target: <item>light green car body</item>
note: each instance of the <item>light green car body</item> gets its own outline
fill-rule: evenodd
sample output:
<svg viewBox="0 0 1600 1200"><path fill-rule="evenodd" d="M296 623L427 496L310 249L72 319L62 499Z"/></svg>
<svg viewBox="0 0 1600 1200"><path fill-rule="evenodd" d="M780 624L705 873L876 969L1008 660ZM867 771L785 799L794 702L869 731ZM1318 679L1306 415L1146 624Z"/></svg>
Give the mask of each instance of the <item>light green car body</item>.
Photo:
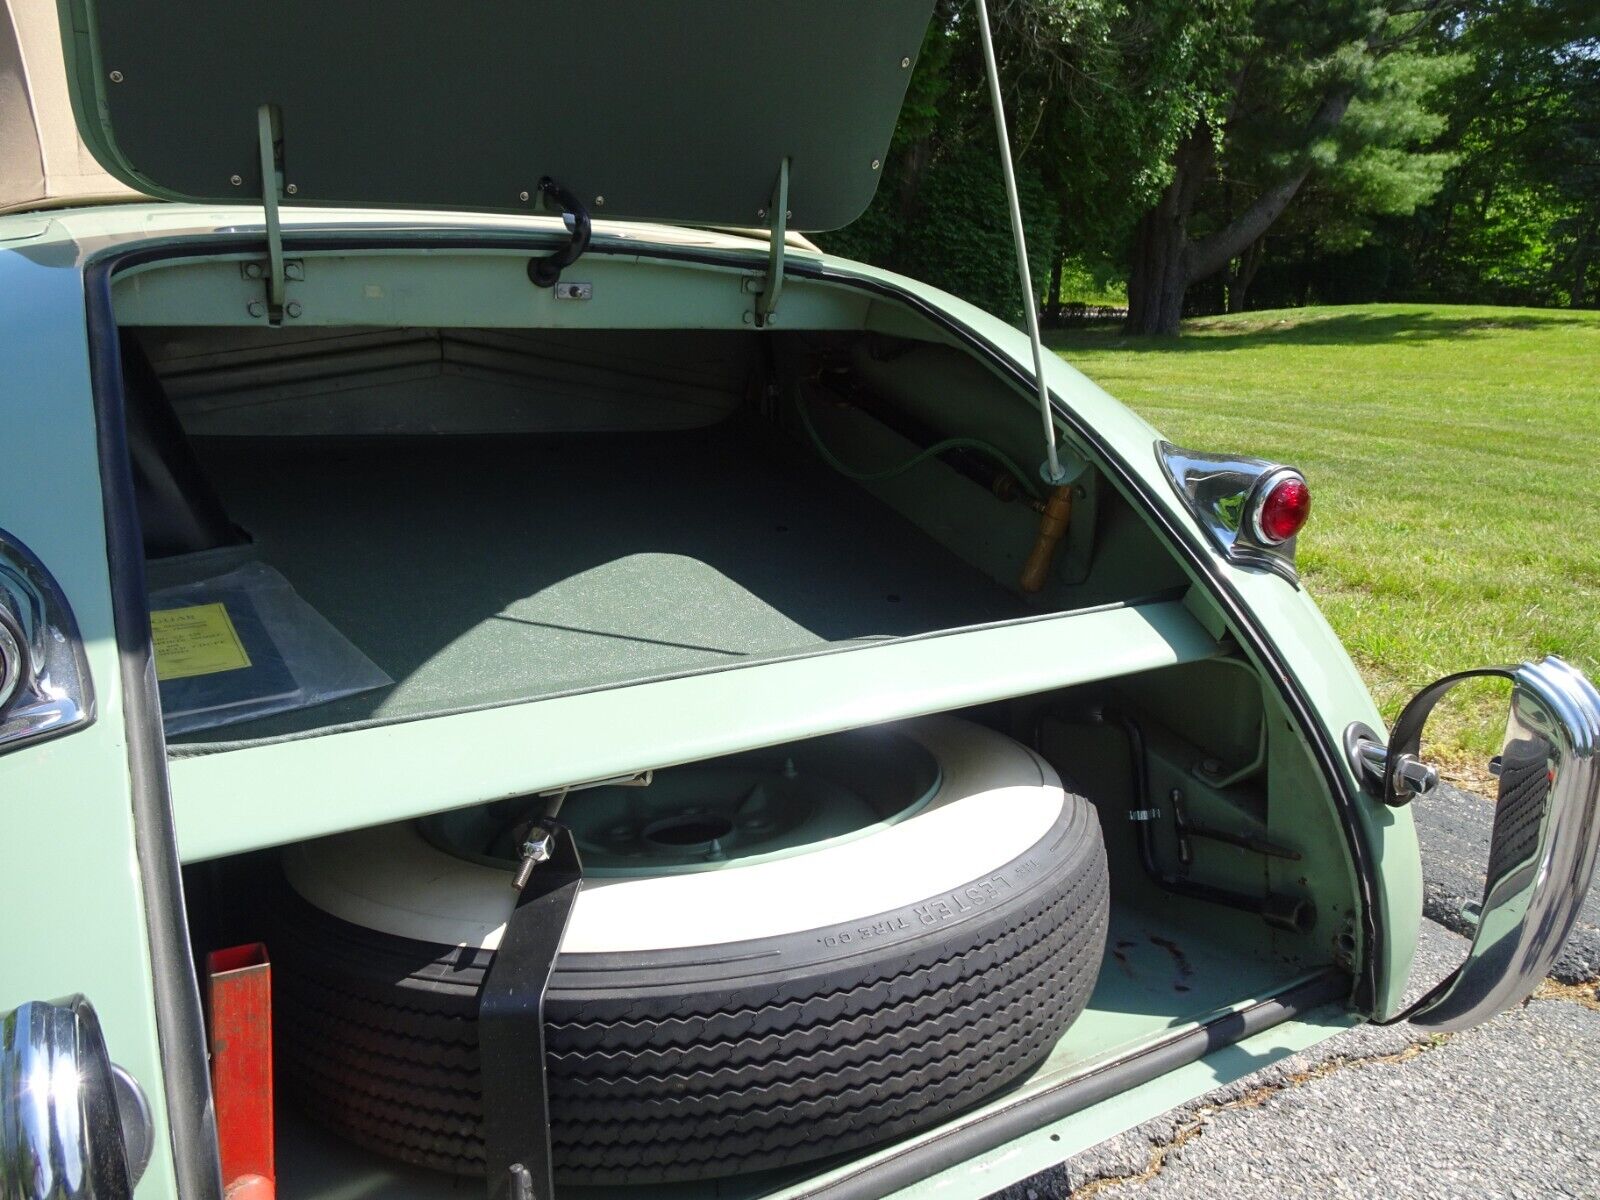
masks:
<svg viewBox="0 0 1600 1200"><path fill-rule="evenodd" d="M0 526L53 571L81 627L93 686L95 720L77 731L0 756L0 877L8 920L0 969L0 1008L80 992L93 999L114 1057L145 1085L159 1129L165 1129L161 1056L129 770L130 747L114 628L87 321L86 273L109 258L162 247L201 249L218 229L261 237L260 209L130 204L0 217L0 424L13 434L0 483ZM504 763L506 739L544 738L543 769L558 782L573 765L560 757L567 731L530 722L531 703L454 717L451 758L430 764L404 759L402 726L278 743L260 750L259 768L243 781L233 772L228 812L207 804L221 755L178 761L171 772L177 845L187 861L445 808L536 784L522 767ZM957 1165L904 1191L905 1196L978 1197L1357 1021L1398 1012L1421 915L1421 867L1411 815L1369 798L1338 753L1357 843L1368 866L1369 925L1382 933L1377 946L1356 946L1375 986L1368 1011L1334 1007L1290 1021ZM1065 362L1051 357L1045 374L1059 411L1085 426L1140 480L1145 500L1202 556L1274 652L1331 747L1352 722L1383 726L1348 655L1304 589L1274 573L1237 566L1213 546L1161 471L1154 449L1159 434ZM748 693L745 671L783 672L785 700L764 732L774 742L858 719L829 709L853 657L840 654L640 685L673 690L660 722L638 727L636 687L594 692L561 720L637 729L651 761L682 761L721 753L719 713ZM765 268L767 244L755 238L649 226L597 228L592 274L603 275L612 256L632 274L631 321L671 327L678 323L683 254L704 251L736 274ZM791 248L791 265L828 272L835 294L854 281L904 297L970 332L1025 373L1032 372L1029 340L1003 321L934 288L860 264ZM548 239L555 228L546 220L407 213L401 233L395 212L298 210L284 215L286 241L310 231L468 238L485 230ZM978 682L955 699L965 703L1028 691L1028 677L990 674L995 659L979 643L929 637L881 649L906 687L954 675ZM366 781L336 815L273 788L284 772ZM138 1190L147 1198L176 1195L170 1147L159 1137L155 1157ZM799 278L786 285L781 320L803 326L812 288ZM246 284L234 266L197 305L235 303ZM1198 577L1189 604L1202 623L1221 624ZM563 310L566 322L616 320L599 304ZM729 306L749 307L736 282L727 288ZM926 711L950 706L950 698L929 690ZM401 324L423 314L392 310L382 320Z"/></svg>

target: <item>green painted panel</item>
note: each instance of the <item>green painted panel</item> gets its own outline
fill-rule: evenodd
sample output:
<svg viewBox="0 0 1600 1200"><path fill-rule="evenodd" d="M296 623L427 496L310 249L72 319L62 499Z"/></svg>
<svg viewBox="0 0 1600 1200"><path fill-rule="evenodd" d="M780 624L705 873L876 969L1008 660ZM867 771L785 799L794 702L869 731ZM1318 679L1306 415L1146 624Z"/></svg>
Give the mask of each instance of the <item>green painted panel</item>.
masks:
<svg viewBox="0 0 1600 1200"><path fill-rule="evenodd" d="M27 436L28 454L13 454L0 477L0 523L45 562L68 598L85 642L98 716L87 728L0 756L0 910L8 915L0 955L0 1013L31 999L55 1000L79 991L95 1004L111 1055L139 1081L151 1102L158 1133L154 1160L138 1192L143 1197L171 1196L173 1185L142 891L136 860L117 648L114 635L84 322L84 292L79 272L48 250L0 255L0 428Z"/></svg>
<svg viewBox="0 0 1600 1200"><path fill-rule="evenodd" d="M1178 601L1057 616L837 650L807 657L440 717L174 759L170 771L181 858L196 861L572 783L703 759L735 751L1131 673L1214 655L1219 650Z"/></svg>
<svg viewBox="0 0 1600 1200"><path fill-rule="evenodd" d="M1339 640L1305 592L1270 573L1233 570L1234 579L1246 600L1258 613L1326 727L1337 739L1350 721L1362 721L1380 732L1385 727L1371 698ZM1413 817L1409 808L1391 808L1360 792L1355 817L1373 863L1374 914L1383 939L1380 947L1367 947L1359 922L1354 930L1358 958L1377 950L1378 995L1371 1016L1381 1019L1400 1011L1422 918L1422 872L1420 850ZM1359 792L1358 782L1348 774L1352 787ZM1431 681L1417 680L1419 687Z"/></svg>
<svg viewBox="0 0 1600 1200"><path fill-rule="evenodd" d="M1175 523L1187 529L1220 574L1230 581L1271 641L1336 747L1347 724L1360 720L1381 731L1382 719L1349 655L1307 592L1272 573L1233 565L1213 548L1189 511L1178 503L1153 451L1159 432L1062 359L1051 355L1045 362L1045 377L1053 396L1117 451ZM1367 946L1357 928L1357 960L1375 952L1379 988L1372 1016L1383 1017L1399 1011L1421 921L1422 883L1420 853L1412 817L1408 809L1393 809L1362 795L1355 808L1355 832L1373 865L1374 919L1384 938L1380 947ZM1025 335L982 309L913 281L845 260L827 258L826 263L844 273L904 286L997 348L1024 372L1029 372L1030 347ZM1346 783L1359 794L1358 782L1345 766Z"/></svg>
<svg viewBox="0 0 1600 1200"><path fill-rule="evenodd" d="M567 271L566 279L591 283L592 299L572 302L531 284L526 273L527 252L435 251L421 258L413 251L378 251L359 254L291 253L290 258L303 260L305 280L288 282L286 296L302 306L292 326L435 326L525 329L748 329L755 297L743 288L762 260L753 247L748 269L645 261L626 255L588 255ZM113 291L119 325L268 326L266 315L250 316L249 305L261 300L263 285L240 272L241 256L154 263L119 274ZM777 323L783 329L862 328L869 303L863 295L846 289L793 280L785 286Z"/></svg>
<svg viewBox="0 0 1600 1200"><path fill-rule="evenodd" d="M1036 615L1020 599L970 567L886 507L863 503L859 489L821 464L799 459L763 426L732 421L707 429L665 433L546 437L210 438L194 444L232 519L253 537L249 553L282 572L296 591L390 676L395 686L173 740L181 743L255 740L348 724L416 718L789 657L842 645ZM201 580L225 570L214 551L153 563L152 586L179 575Z"/></svg>
<svg viewBox="0 0 1600 1200"><path fill-rule="evenodd" d="M1158 432L1062 359L1053 357L1046 360L1046 378L1057 400L1098 433L1144 481L1170 518L1188 529L1221 574L1231 579L1278 647L1282 657L1335 743L1349 721L1381 726L1377 711L1351 660L1307 594L1273 574L1236 567L1214 552L1188 512L1176 501L1152 451ZM1362 800L1356 814L1358 833L1375 865L1375 919L1385 935L1379 953L1380 992L1374 1016L1397 1011L1421 918L1421 871L1418 847L1410 813ZM226 219L226 211L174 208L90 209L58 215L56 227L85 240L134 242L187 230L203 232ZM994 345L1020 369L1027 372L1030 352L1026 338L1011 326L976 307L904 277L842 259L824 258L825 265L845 275L902 288ZM652 294L630 317L644 323L667 324L687 306L673 303L676 293L663 277L660 289L648 283ZM382 226L382 213L346 213L339 216L352 230ZM794 303L808 292L791 281L785 290L785 321L798 317ZM237 278L225 285L219 276L218 285L228 287L226 307L240 308L248 299ZM465 223L461 218L432 217L430 226L460 230ZM649 238L678 245L682 231L652 230ZM289 214L288 224L317 223L318 214ZM819 326L849 327L835 315L834 321L818 321ZM1358 943L1357 956L1366 956L1373 948ZM659 315L648 319L645 309L653 308ZM438 323L437 317L424 317L421 323ZM731 323L733 304L724 309Z"/></svg>
<svg viewBox="0 0 1600 1200"><path fill-rule="evenodd" d="M218 4L200 0L64 0L64 20L84 36L74 40L76 106L86 141L109 172L138 189L167 199L255 202L263 195L257 132L259 106L278 109L286 204L335 204L520 212L535 210L540 177L559 179L599 215L717 225L763 224L782 159L790 159L791 229L835 229L859 216L873 194L932 6L931 0L776 0L698 0L688 5L646 0L490 0L450 6L407 0L372 6L297 0L267 4Z"/></svg>

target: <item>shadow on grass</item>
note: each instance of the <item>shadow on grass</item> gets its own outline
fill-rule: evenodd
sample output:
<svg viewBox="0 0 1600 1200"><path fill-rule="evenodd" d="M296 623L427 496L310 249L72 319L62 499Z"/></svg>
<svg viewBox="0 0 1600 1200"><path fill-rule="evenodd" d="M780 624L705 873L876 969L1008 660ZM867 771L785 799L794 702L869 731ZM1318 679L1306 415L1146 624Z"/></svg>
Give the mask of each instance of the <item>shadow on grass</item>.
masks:
<svg viewBox="0 0 1600 1200"><path fill-rule="evenodd" d="M1140 349L1155 352L1205 352L1291 345L1347 345L1468 338L1504 331L1595 325L1593 313L1554 311L1546 313L1522 311L1452 313L1448 310L1405 312L1352 312L1334 316L1321 315L1329 311L1315 308L1291 312L1280 318L1247 313L1232 317L1208 318L1201 324L1188 324L1182 337L1131 337L1119 331L1051 331L1045 338L1052 348Z"/></svg>

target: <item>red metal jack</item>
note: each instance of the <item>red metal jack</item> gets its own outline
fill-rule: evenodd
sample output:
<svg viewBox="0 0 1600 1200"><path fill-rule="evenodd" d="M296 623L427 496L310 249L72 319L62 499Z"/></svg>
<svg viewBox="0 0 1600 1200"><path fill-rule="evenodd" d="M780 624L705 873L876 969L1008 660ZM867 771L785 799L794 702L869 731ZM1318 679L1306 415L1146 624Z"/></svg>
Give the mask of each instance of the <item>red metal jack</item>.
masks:
<svg viewBox="0 0 1600 1200"><path fill-rule="evenodd" d="M275 1177L270 964L264 944L252 943L210 953L207 958L207 1004L212 1086L215 1106L220 1157L226 1200L275 1200Z"/></svg>

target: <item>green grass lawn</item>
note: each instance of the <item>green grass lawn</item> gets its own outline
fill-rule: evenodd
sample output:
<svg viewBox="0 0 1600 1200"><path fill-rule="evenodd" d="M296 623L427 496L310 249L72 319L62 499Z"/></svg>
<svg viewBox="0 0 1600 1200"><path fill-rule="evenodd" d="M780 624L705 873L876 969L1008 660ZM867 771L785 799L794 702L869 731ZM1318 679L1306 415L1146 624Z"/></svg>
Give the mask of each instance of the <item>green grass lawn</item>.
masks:
<svg viewBox="0 0 1600 1200"><path fill-rule="evenodd" d="M1306 471L1314 496L1313 514L1297 551L1306 584L1349 649L1390 721L1415 688L1453 670L1556 653L1600 676L1600 313L1482 307L1377 305L1260 312L1193 321L1180 339L1151 342L1104 333L1063 333L1050 339L1060 354L1181 444L1286 461ZM1497 750L1504 717L1503 691L1471 694L1430 723L1429 747L1462 771Z"/></svg>

